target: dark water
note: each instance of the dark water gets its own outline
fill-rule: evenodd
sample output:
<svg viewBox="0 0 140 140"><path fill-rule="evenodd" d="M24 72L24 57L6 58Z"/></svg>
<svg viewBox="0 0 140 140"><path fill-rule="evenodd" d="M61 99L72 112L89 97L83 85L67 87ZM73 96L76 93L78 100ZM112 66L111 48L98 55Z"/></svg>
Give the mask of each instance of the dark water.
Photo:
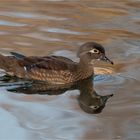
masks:
<svg viewBox="0 0 140 140"><path fill-rule="evenodd" d="M80 93L77 89L65 91L63 94L59 95L23 94L23 91L16 93L6 90L12 86L0 86L0 125L1 123L0 136L0 140L47 140L58 139L81 140L93 139L106 140L118 139L127 140L140 140L140 80L140 0L116 0L118 1L110 0L106 1L100 0L39 0L33 1L29 0L11 1L0 1L0 53L7 54L11 51L16 51L28 55L46 55L55 52L55 54L63 55L75 59L73 56L79 45L88 41L95 41L101 43L107 49L107 55L115 62L114 73L110 75L99 76L95 77L95 90L100 97L111 94L115 94L107 102L101 113L95 114L89 114L79 106L79 100L87 103L85 100L85 94L78 100ZM8 84L2 82L0 84Z"/></svg>

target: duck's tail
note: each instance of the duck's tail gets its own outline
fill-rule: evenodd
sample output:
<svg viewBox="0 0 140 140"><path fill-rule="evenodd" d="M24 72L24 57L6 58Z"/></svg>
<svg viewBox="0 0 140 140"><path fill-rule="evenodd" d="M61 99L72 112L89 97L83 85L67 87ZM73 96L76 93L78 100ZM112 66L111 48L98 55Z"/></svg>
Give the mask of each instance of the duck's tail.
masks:
<svg viewBox="0 0 140 140"><path fill-rule="evenodd" d="M13 68L13 67L15 64L15 58L14 58L11 56L5 56L0 54L0 69L2 69L6 71L6 72L10 72Z"/></svg>
<svg viewBox="0 0 140 140"><path fill-rule="evenodd" d="M1 54L0 55L0 69L2 69L6 71L6 73L11 74L9 75L13 75L19 68L19 65L18 60L20 60L24 58L25 56L21 54L14 52L10 52L11 54L11 56L5 56Z"/></svg>
<svg viewBox="0 0 140 140"><path fill-rule="evenodd" d="M6 72L13 71L15 69L16 69L18 61L19 60L23 59L25 56L21 54L14 52L9 52L13 55L11 56L5 56L1 54L0 55L0 69L4 69Z"/></svg>

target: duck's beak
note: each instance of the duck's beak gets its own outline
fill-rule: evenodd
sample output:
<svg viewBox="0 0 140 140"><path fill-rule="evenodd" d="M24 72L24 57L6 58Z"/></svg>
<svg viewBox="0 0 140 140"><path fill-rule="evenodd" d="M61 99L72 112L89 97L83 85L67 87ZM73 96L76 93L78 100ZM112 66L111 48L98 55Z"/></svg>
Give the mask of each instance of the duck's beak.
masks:
<svg viewBox="0 0 140 140"><path fill-rule="evenodd" d="M100 60L104 60L103 61L111 63L113 65L114 64L113 61L112 61L104 55L102 55L100 59Z"/></svg>

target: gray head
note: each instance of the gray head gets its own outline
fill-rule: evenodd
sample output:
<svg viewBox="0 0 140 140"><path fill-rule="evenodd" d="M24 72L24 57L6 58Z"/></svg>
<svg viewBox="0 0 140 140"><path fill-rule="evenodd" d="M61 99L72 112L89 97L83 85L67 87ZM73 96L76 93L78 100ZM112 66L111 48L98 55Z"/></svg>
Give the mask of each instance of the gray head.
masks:
<svg viewBox="0 0 140 140"><path fill-rule="evenodd" d="M110 63L113 64L113 62L109 59L107 58L105 54L105 50L103 46L97 43L93 42L88 42L86 43L81 46L80 47L78 51L77 56L81 59L85 60L83 61L92 62L94 60L102 60Z"/></svg>

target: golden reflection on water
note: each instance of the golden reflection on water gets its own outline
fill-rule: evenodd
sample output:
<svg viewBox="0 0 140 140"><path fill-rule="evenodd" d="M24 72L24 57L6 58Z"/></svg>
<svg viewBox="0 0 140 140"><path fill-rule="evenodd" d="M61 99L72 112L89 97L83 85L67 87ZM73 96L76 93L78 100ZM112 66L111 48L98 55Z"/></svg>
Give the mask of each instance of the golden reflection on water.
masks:
<svg viewBox="0 0 140 140"><path fill-rule="evenodd" d="M81 110L77 102L77 96L80 93L76 90L72 91L68 91L62 95L58 96L14 94L6 91L5 87L1 87L0 102L1 119L0 122L2 126L4 126L0 133L0 139L34 139L49 139L64 138L85 140L86 139L139 139L140 135L139 133L140 129L139 124L140 117L139 93L140 77L139 73L140 67L140 25L139 27L140 20L139 16L140 2L136 0L119 0L115 1L111 0L107 2L102 0L67 0L57 0L35 1L28 0L12 1L1 1L0 8L0 53L8 54L11 51L16 51L28 55L46 55L54 52L75 59L71 53L65 53L65 49L75 53L78 47L83 43L89 41L95 41L101 43L106 49L107 54L115 63L114 69L115 72L110 76L106 75L97 77L95 80L95 90L102 95L115 94L108 102L102 113L95 115L87 114Z"/></svg>

